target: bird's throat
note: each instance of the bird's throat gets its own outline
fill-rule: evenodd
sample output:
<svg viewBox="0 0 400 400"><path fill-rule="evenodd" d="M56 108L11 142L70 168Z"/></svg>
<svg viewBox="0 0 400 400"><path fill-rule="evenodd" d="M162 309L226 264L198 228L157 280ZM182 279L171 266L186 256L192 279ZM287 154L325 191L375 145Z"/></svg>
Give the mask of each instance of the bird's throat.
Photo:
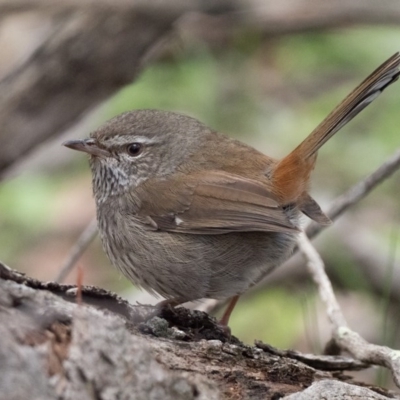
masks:
<svg viewBox="0 0 400 400"><path fill-rule="evenodd" d="M93 173L92 185L94 195L97 205L103 204L106 201L112 197L120 195L130 188L130 180L125 171L118 167L118 165L110 165L102 163L97 163L92 165Z"/></svg>

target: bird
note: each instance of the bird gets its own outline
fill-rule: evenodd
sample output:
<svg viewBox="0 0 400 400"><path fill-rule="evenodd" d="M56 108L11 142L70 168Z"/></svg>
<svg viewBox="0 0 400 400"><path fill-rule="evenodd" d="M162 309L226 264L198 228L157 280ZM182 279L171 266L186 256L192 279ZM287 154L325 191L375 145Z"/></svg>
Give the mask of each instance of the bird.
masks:
<svg viewBox="0 0 400 400"><path fill-rule="evenodd" d="M292 254L301 225L300 220L302 214L321 224L329 224L330 220L309 193L310 177L315 165L318 151L330 138L369 104L387 87L399 78L400 54L396 53L381 65L345 98L297 147L282 159L270 157L241 142L215 131L194 118L174 112L150 109L130 111L115 117L90 134L90 138L66 141L63 146L87 153L89 157L98 226L103 246L112 264L136 285L164 298L158 306L176 306L205 298L229 299L229 304L220 321L221 326L228 326L230 316L240 296L286 260Z"/></svg>

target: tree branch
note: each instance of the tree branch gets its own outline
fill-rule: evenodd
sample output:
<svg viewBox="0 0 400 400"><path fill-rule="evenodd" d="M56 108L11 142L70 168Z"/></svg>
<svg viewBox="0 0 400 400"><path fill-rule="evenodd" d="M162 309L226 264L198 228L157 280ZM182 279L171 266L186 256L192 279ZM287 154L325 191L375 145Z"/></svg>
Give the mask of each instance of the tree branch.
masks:
<svg viewBox="0 0 400 400"><path fill-rule="evenodd" d="M323 262L319 255L309 240L305 233L300 233L298 241L299 249L306 260L308 269L312 277L318 288L320 297L325 305L328 317L332 326L333 339L339 348L348 352L356 359L362 362L374 365L385 366L391 370L396 385L400 388L400 351L391 349L385 346L380 346L368 343L360 335L349 328L334 294L331 284L325 272Z"/></svg>
<svg viewBox="0 0 400 400"><path fill-rule="evenodd" d="M46 283L27 277L0 264L0 313L2 320L0 327L0 385L3 397L9 399L39 398L64 400L98 398L127 398L150 399L198 400L279 398L292 393L291 399L304 400L303 390L308 387L314 392L316 381L324 380L324 399L334 400L337 389L348 395L361 391L367 398L382 399L374 396L374 392L395 396L380 388L360 388L358 384L345 376L346 383L340 382L340 370L364 368L362 364L343 357L302 355L296 352L284 352L270 348L245 346L234 337L228 338L215 321L206 314L181 308L160 310L150 307L132 306L113 294L93 287L83 287L83 305L76 304L73 287L52 282ZM334 393L328 393L326 384L336 388Z"/></svg>

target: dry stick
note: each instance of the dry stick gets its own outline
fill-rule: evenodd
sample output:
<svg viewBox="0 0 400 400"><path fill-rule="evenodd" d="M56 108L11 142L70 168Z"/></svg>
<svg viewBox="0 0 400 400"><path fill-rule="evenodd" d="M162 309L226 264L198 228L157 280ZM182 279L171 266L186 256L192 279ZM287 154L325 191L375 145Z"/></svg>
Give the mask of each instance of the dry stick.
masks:
<svg viewBox="0 0 400 400"><path fill-rule="evenodd" d="M320 297L326 305L327 314L332 326L334 342L342 349L350 353L353 357L362 362L369 364L384 366L391 370L396 385L400 388L400 351L391 349L385 346L380 346L371 344L364 340L360 335L349 328L334 294L331 283L325 272L323 261L304 232L299 235L298 242L298 246L300 251L306 259L309 272L313 278L318 288Z"/></svg>
<svg viewBox="0 0 400 400"><path fill-rule="evenodd" d="M325 273L324 266L322 259L309 240L305 233L301 232L298 238L298 246L299 250L303 255L306 258L308 270L318 287L320 296L322 300L326 305L328 318L334 327L334 329L338 329L342 327L347 327L347 323L343 315L340 307L335 297L331 283L328 277Z"/></svg>
<svg viewBox="0 0 400 400"><path fill-rule="evenodd" d="M93 219L86 228L80 236L70 251L67 257L61 267L58 274L54 280L59 283L63 282L66 277L71 271L78 260L89 245L94 239L97 234L97 223L96 219Z"/></svg>
<svg viewBox="0 0 400 400"><path fill-rule="evenodd" d="M400 166L400 149L399 149L371 174L356 184L346 192L337 198L335 200L329 209L326 213L333 222L336 219L351 206L355 204L368 195L375 187L393 174ZM315 236L326 227L313 222L305 230L308 237L311 238Z"/></svg>
<svg viewBox="0 0 400 400"><path fill-rule="evenodd" d="M302 233L299 238L298 245L300 250L306 258L309 271L318 287L320 296L326 306L328 317L333 327L333 337L337 345L342 349L347 351L360 361L371 364L385 366L391 370L396 385L400 388L400 351L391 349L385 346L379 346L371 344L366 341L357 333L349 329L333 292L331 284L325 272L322 260L307 237L313 237L326 227L312 222L306 229L306 234ZM355 204L368 195L375 187L393 174L400 166L400 150L397 150L393 155L376 170L336 199L326 214L333 220L337 218L346 210L351 206Z"/></svg>

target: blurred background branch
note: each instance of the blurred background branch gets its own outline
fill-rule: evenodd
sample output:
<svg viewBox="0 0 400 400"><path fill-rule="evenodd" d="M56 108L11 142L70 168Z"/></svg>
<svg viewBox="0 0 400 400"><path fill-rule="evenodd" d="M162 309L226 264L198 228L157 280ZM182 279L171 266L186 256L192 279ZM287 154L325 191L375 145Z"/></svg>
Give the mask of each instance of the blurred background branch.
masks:
<svg viewBox="0 0 400 400"><path fill-rule="evenodd" d="M88 3L68 2L38 2L39 10L32 10L32 2L25 3L30 12L44 12L43 18L47 24L47 29L29 56L5 75L0 82L0 123L2 127L0 138L2 144L0 152L0 174L16 160L30 150L52 136L59 134L76 123L89 110L108 98L117 90L135 79L152 47L172 29L174 23L188 8L180 1L181 7L175 8L164 7L164 13L152 7L149 1L146 8L143 2L131 2L132 6L127 8L127 3L102 2L94 6L95 2ZM0 14L5 15L1 12L2 6L7 11L7 1L0 4ZM17 10L23 10L22 3Z"/></svg>

